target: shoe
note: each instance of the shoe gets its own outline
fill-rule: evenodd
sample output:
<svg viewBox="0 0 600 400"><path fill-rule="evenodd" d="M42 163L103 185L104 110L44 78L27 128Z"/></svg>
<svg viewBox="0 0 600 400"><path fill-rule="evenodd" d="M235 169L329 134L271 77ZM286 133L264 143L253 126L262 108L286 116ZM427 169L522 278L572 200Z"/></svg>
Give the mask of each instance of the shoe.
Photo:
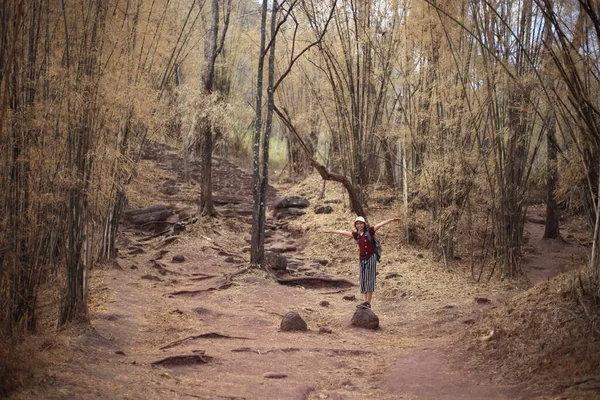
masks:
<svg viewBox="0 0 600 400"><path fill-rule="evenodd" d="M362 303L358 305L357 304L357 308L360 308L371 309L371 304L368 302L364 302Z"/></svg>

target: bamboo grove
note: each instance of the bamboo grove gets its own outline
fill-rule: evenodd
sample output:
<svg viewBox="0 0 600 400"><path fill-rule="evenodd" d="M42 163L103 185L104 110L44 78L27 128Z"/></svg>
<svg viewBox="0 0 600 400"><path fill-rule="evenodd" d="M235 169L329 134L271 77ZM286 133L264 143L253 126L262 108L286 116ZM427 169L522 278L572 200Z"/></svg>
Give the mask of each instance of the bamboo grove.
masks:
<svg viewBox="0 0 600 400"><path fill-rule="evenodd" d="M165 92L175 68L173 54L186 54L191 39L190 26L183 26L179 42L167 28L178 16L161 2L44 0L28 1L2 1L0 57L2 113L0 119L0 186L3 209L0 232L0 304L3 333L9 336L36 329L35 306L40 285L58 276L64 284L58 326L70 321L85 320L87 312L87 276L95 261L116 256L115 237L120 213L126 201L126 186L135 175L136 160L148 135L163 131L170 121L168 99L160 94ZM166 46L165 41L173 41L174 45Z"/></svg>
<svg viewBox="0 0 600 400"><path fill-rule="evenodd" d="M461 245L469 248L473 276L519 277L525 215L534 192L542 190L547 208L546 237L560 236L559 213L584 213L594 234L588 269L581 275L580 290L600 300L599 209L600 170L599 91L600 5L594 0L487 0L281 1L271 9L251 1L203 1L106 0L7 0L2 3L0 26L0 195L4 209L0 218L0 302L2 333L9 336L35 328L35 305L40 285L55 278L64 284L58 325L86 318L87 275L94 263L114 257L117 227L143 146L150 138L163 137L178 143L186 157L208 157L197 151L212 128L210 150L228 155L247 146L249 153L266 145L253 159L255 166L268 159L269 137L287 142L290 173L297 173L306 160L316 160L333 174L347 178L368 210L370 187L383 187L402 200L409 224L413 213L425 212L430 221L425 229L429 248L448 266ZM202 46L212 47L221 18L220 50L207 57ZM207 91L205 59L214 67L214 85ZM262 177L255 175L255 187L266 184L269 172L265 163ZM219 3L226 12L213 12Z"/></svg>

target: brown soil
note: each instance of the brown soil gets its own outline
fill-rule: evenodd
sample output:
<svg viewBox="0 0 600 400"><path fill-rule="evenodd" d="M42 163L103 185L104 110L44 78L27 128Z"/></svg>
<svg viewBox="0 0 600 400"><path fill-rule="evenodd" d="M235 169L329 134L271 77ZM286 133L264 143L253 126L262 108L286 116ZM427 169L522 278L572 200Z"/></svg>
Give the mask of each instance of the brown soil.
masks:
<svg viewBox="0 0 600 400"><path fill-rule="evenodd" d="M215 199L223 218L189 220L185 232L146 239L169 225L151 226L152 231L122 226L118 261L94 269L90 281L90 326L78 331L75 327L45 341L42 351L54 359L35 384L12 395L19 399L280 399L499 399L598 398L600 378L585 371L564 371L559 364L545 370L540 379L526 380L486 357L489 346L501 346L500 336L481 337L491 326L506 333L510 324L499 316L508 300L526 292L528 282L475 282L457 265L448 270L429 257L429 251L404 245L405 239L401 224L384 226L379 235L384 250L373 307L380 320L380 328L373 331L350 326L357 301L343 300L346 295L361 296L357 287L345 288L323 280L320 285L292 286L277 284L274 273L248 268L251 203L251 176L221 158L215 161ZM312 208L322 185L314 176L293 187L280 186L278 195L301 194L312 200L305 216L278 219L269 214L266 248L286 255L289 269L281 277L337 278L357 282L355 247L351 241L315 232L319 228L349 229L352 216L342 203L334 204L335 214L315 215ZM175 211L168 223L193 215L199 188L195 183L183 184L182 163L173 148L155 144L142 161L143 173L130 200L131 208L163 203ZM550 285L551 278L580 264L588 239L584 228L570 225L567 242L542 240L543 226L535 222L542 210L532 209L527 227L526 272L533 283ZM308 332L279 332L280 321L288 311L297 311L308 324ZM384 206L374 211L375 222L390 217L396 208ZM327 198L343 198L343 189L329 185ZM172 261L177 254L185 257L183 262ZM527 363L517 364L519 368L531 368ZM191 175L197 179L198 171L194 168ZM590 358L599 356L595 347ZM588 379L576 388L578 380Z"/></svg>

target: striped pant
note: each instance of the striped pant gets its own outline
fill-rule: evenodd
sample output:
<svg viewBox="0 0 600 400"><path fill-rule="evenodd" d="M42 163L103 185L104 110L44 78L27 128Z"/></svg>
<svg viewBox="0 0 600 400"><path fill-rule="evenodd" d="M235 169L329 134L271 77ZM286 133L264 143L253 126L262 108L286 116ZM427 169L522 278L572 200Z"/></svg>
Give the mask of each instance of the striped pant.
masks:
<svg viewBox="0 0 600 400"><path fill-rule="evenodd" d="M359 275L360 287L361 293L375 292L376 270L376 266L377 262L376 255L374 254L367 259L360 260L359 269Z"/></svg>

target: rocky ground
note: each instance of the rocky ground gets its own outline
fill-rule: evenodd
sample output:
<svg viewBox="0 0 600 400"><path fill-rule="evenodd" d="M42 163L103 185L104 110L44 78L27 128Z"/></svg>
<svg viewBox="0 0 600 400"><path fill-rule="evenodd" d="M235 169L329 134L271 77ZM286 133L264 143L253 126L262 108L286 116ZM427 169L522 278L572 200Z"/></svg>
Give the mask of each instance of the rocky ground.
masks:
<svg viewBox="0 0 600 400"><path fill-rule="evenodd" d="M195 202L199 191L197 166L191 165L192 182L184 183L182 162L174 148L154 143L142 159L142 171L130 199L129 209L162 205L167 217L135 225L130 214L121 227L118 260L91 271L90 327L74 327L56 334L46 333L37 350L47 359L45 369L36 374L36 382L13 394L18 399L326 399L501 399L599 398L600 377L591 371L598 362L598 347L590 331L587 338L565 354L555 351L550 340L544 348L544 329L570 329L556 338L568 338L589 326L583 315L569 310L565 286L568 278L553 278L581 263L588 239L582 226L571 224L569 243L541 240L540 210L533 210L527 228L526 270L530 279L515 282L475 281L466 267L458 262L447 269L425 249L407 245L403 223L382 227L380 237L384 251L372 310L380 323L376 330L351 325L359 298L355 245L349 240L316 232L321 228L351 229L352 216L345 205L341 189L328 185L326 197L331 200L332 214L315 214L322 183L315 177L293 186L281 185L270 189L271 204L279 197L299 194L310 201L309 208L269 210L266 244L271 268L265 271L248 267L252 192L252 177L229 161L217 157L214 164L215 203L222 217L214 219L195 216ZM295 312L308 324L305 331L281 331L282 318L289 312ZM372 208L374 222L397 215L400 206L384 205ZM49 290L42 300L42 314L50 315L60 295ZM556 314L556 324L544 315ZM47 318L48 332L54 322Z"/></svg>

